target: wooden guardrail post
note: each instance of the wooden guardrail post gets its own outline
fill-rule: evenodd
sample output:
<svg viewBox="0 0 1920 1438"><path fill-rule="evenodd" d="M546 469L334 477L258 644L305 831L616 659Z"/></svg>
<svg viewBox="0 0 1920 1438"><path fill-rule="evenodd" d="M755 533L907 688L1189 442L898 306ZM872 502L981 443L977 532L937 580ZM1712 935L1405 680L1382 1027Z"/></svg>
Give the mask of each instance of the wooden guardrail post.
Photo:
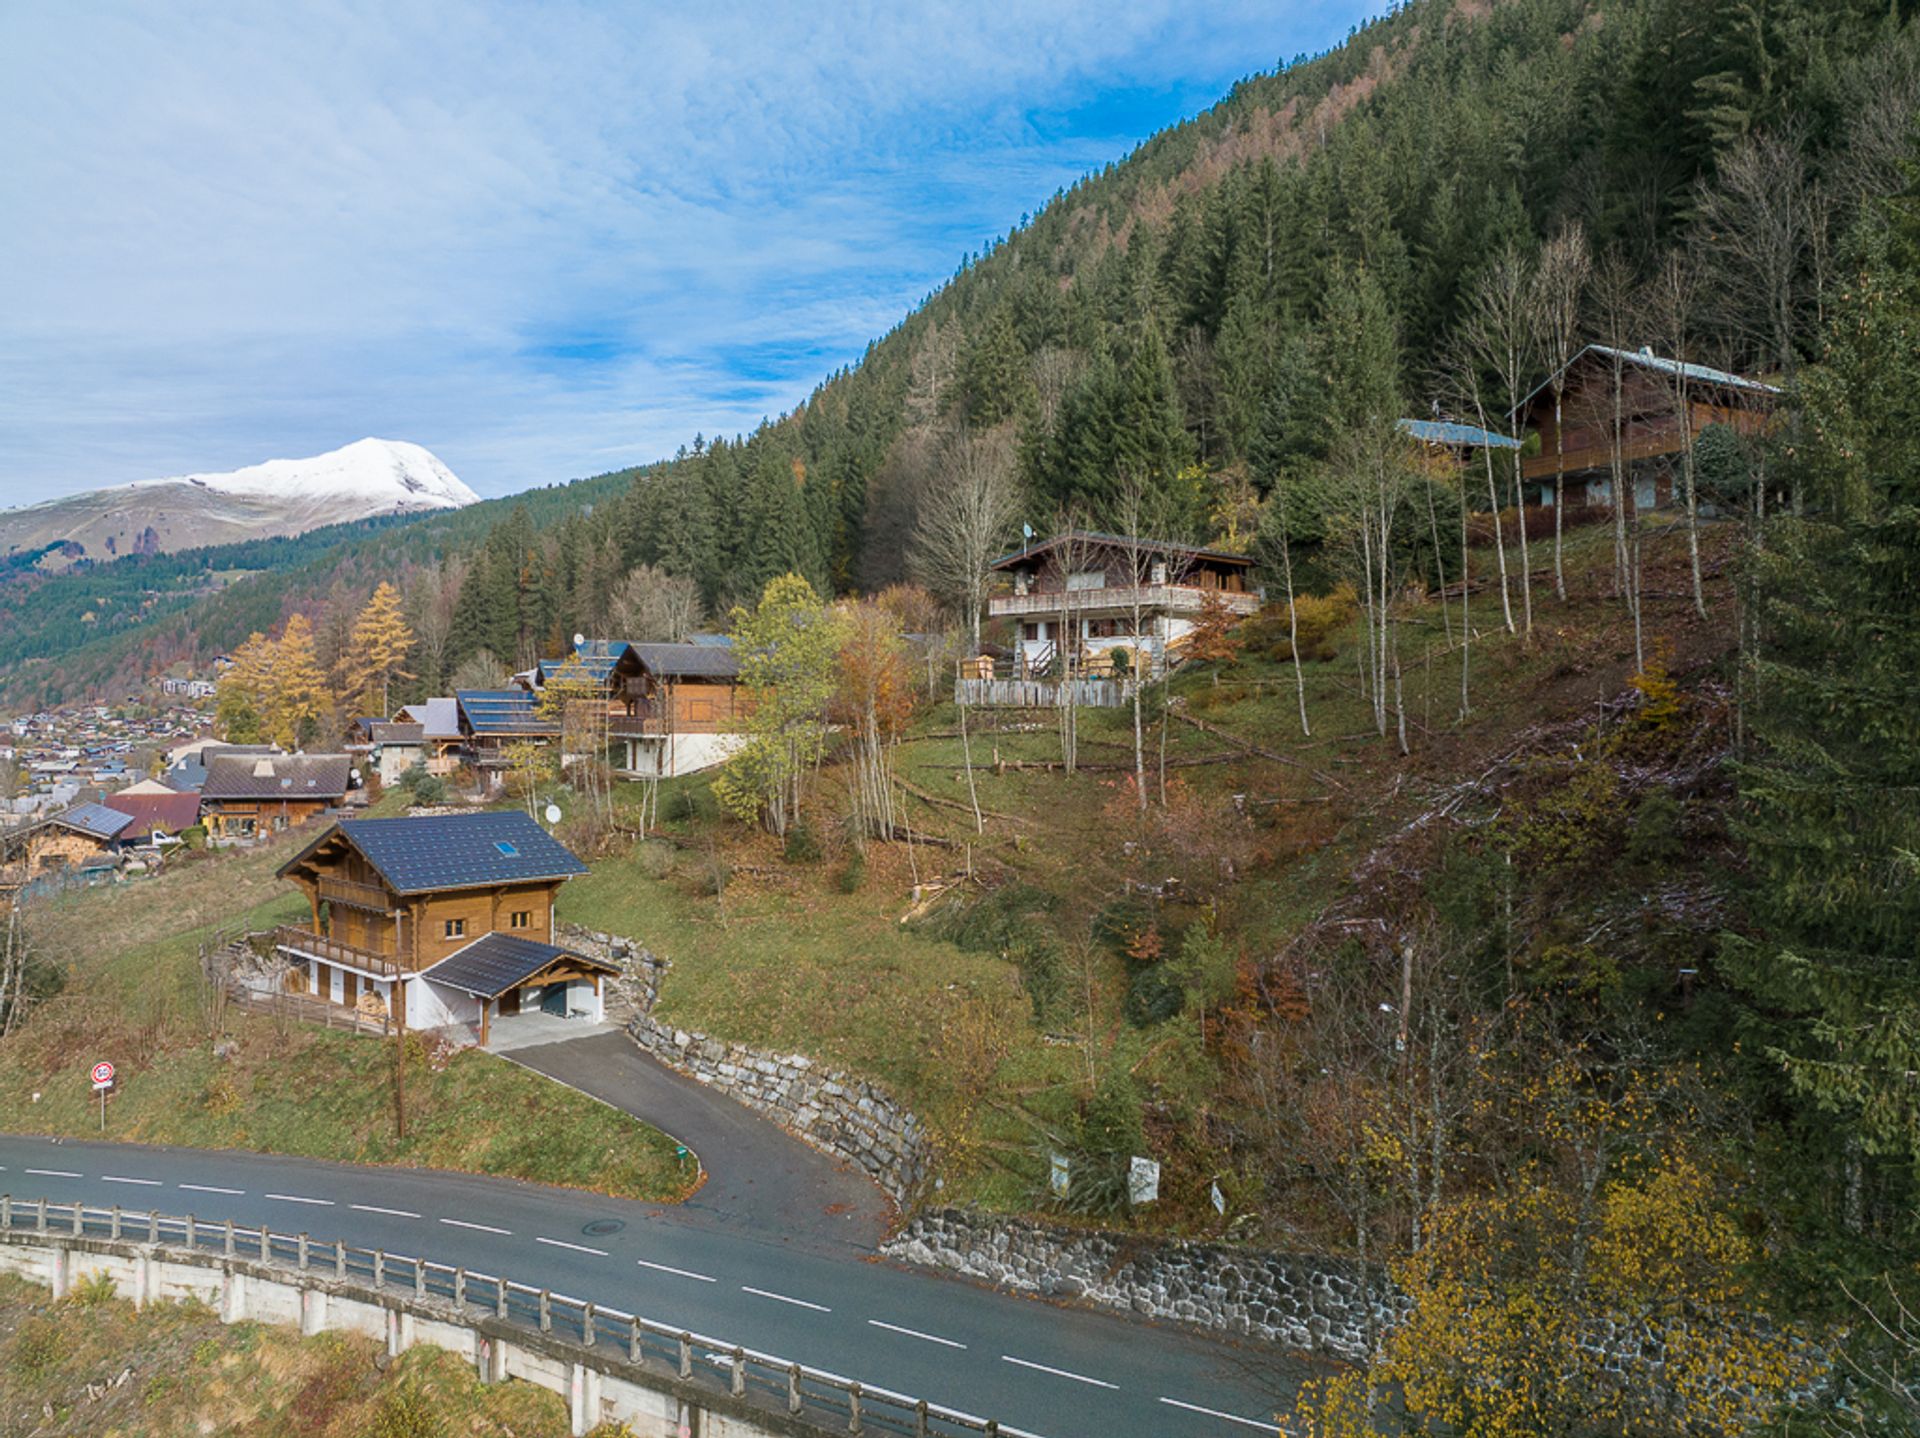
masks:
<svg viewBox="0 0 1920 1438"><path fill-rule="evenodd" d="M643 1331L640 1319L636 1316L630 1322L628 1340L628 1360L636 1366L643 1364Z"/></svg>
<svg viewBox="0 0 1920 1438"><path fill-rule="evenodd" d="M681 1378L690 1378L692 1374L692 1334L683 1330L678 1339L679 1353L678 1373Z"/></svg>
<svg viewBox="0 0 1920 1438"><path fill-rule="evenodd" d="M746 1390L746 1366L744 1349L737 1345L732 1351L730 1390L734 1397L743 1397Z"/></svg>
<svg viewBox="0 0 1920 1438"><path fill-rule="evenodd" d="M47 1199L41 1198L37 1204L35 1231L39 1233L45 1233L48 1227L47 1218Z"/></svg>
<svg viewBox="0 0 1920 1438"><path fill-rule="evenodd" d="M309 1270L310 1264L310 1246L309 1235L303 1231L297 1237L297 1266L300 1271L305 1272Z"/></svg>
<svg viewBox="0 0 1920 1438"><path fill-rule="evenodd" d="M928 1438L929 1432L929 1406L927 1400L921 1399L916 1402L915 1409L915 1438Z"/></svg>
<svg viewBox="0 0 1920 1438"><path fill-rule="evenodd" d="M594 1303L588 1302L583 1305L581 1320L582 1341L584 1346L591 1348L595 1343L594 1328Z"/></svg>
<svg viewBox="0 0 1920 1438"><path fill-rule="evenodd" d="M801 1412L804 1404L801 1382L801 1367L796 1363L790 1363L788 1369L788 1387L787 1404L789 1413L796 1415Z"/></svg>
<svg viewBox="0 0 1920 1438"><path fill-rule="evenodd" d="M848 1385L849 1405L849 1420L848 1433L853 1434L863 1433L862 1410L862 1387L857 1381Z"/></svg>
<svg viewBox="0 0 1920 1438"><path fill-rule="evenodd" d="M235 1256L235 1223L230 1217L224 1222L223 1243L224 1256L231 1257Z"/></svg>
<svg viewBox="0 0 1920 1438"><path fill-rule="evenodd" d="M376 1289L385 1285L385 1255L383 1250L375 1249L373 1253L373 1264L372 1268L373 1284Z"/></svg>
<svg viewBox="0 0 1920 1438"><path fill-rule="evenodd" d="M110 1238L117 1241L121 1236L121 1206L115 1203L110 1210Z"/></svg>
<svg viewBox="0 0 1920 1438"><path fill-rule="evenodd" d="M462 1267L457 1267L454 1272L453 1284L454 1300L456 1311L464 1312L466 1308L466 1270Z"/></svg>
<svg viewBox="0 0 1920 1438"><path fill-rule="evenodd" d="M185 1247L190 1250L195 1247L196 1239L196 1220L193 1214L189 1213L185 1218L184 1227L184 1237Z"/></svg>
<svg viewBox="0 0 1920 1438"><path fill-rule="evenodd" d="M496 1291L496 1316L504 1321L508 1315L508 1293L506 1280L501 1277L495 1279Z"/></svg>
<svg viewBox="0 0 1920 1438"><path fill-rule="evenodd" d="M72 1206L72 1234L77 1237L83 1233L83 1206L77 1199Z"/></svg>
<svg viewBox="0 0 1920 1438"><path fill-rule="evenodd" d="M336 1239L334 1243L335 1277L343 1280L347 1274L346 1247L343 1241Z"/></svg>
<svg viewBox="0 0 1920 1438"><path fill-rule="evenodd" d="M267 1263L271 1261L271 1239L269 1226L262 1224L259 1231L259 1258L262 1263Z"/></svg>
<svg viewBox="0 0 1920 1438"><path fill-rule="evenodd" d="M12 1224L12 1199L10 1193L6 1194L0 1194L0 1228L10 1228Z"/></svg>
<svg viewBox="0 0 1920 1438"><path fill-rule="evenodd" d="M414 1271L414 1291L417 1299L424 1299L427 1291L426 1280L426 1264L424 1259L416 1257L413 1261Z"/></svg>
<svg viewBox="0 0 1920 1438"><path fill-rule="evenodd" d="M147 1240L149 1244L157 1244L159 1240L159 1218L157 1210L149 1209L147 1217L148 1221Z"/></svg>
<svg viewBox="0 0 1920 1438"><path fill-rule="evenodd" d="M539 1294L538 1301L538 1315L540 1332L551 1332L551 1297L550 1290L542 1289Z"/></svg>

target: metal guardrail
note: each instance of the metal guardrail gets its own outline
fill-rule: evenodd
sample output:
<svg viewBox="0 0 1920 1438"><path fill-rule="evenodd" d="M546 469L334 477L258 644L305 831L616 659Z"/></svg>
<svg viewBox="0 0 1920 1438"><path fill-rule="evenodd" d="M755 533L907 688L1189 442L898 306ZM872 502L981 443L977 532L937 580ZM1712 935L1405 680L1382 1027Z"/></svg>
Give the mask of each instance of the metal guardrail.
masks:
<svg viewBox="0 0 1920 1438"><path fill-rule="evenodd" d="M911 1435L916 1438L979 1434L992 1438L1037 1438L1022 1430L656 1320L487 1273L377 1249L218 1221L46 1199L20 1200L0 1193L0 1234L23 1234L50 1240L88 1237L184 1249L212 1260L240 1259L421 1301L449 1301L456 1312L514 1324L642 1369L652 1367L733 1397L771 1399L793 1417L832 1425L822 1431Z"/></svg>

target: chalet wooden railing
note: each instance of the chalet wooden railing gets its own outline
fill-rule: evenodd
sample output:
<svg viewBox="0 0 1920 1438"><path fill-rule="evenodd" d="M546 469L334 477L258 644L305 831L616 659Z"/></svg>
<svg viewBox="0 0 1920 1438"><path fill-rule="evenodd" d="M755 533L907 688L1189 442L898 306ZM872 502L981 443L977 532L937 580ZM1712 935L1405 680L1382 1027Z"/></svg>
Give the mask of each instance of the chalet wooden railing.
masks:
<svg viewBox="0 0 1920 1438"><path fill-rule="evenodd" d="M281 926L274 931L274 946L315 959L365 971L387 978L399 977L406 972L393 955L379 953L320 934L290 926Z"/></svg>
<svg viewBox="0 0 1920 1438"><path fill-rule="evenodd" d="M1199 613L1209 594L1217 596L1232 615L1251 615L1259 610L1263 600L1258 593L1169 584L1134 587L1125 586L996 596L990 600L990 612L994 617L1028 615L1043 617L1086 610L1130 610L1137 602L1142 609L1168 612Z"/></svg>
<svg viewBox="0 0 1920 1438"><path fill-rule="evenodd" d="M322 876L318 882L318 898L324 901L384 914L392 912L394 899L384 888L376 885L338 878Z"/></svg>

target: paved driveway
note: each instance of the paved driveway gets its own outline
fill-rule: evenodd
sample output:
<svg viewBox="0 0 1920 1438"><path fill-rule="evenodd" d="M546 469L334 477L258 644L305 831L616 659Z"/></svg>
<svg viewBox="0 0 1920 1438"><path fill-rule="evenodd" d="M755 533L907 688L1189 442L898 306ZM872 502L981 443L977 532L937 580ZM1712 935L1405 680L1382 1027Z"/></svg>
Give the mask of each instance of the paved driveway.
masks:
<svg viewBox="0 0 1920 1438"><path fill-rule="evenodd" d="M749 1108L661 1064L643 1051L622 1031L614 1030L514 1050L504 1057L592 1095L660 1128L694 1150L708 1176L703 1186L681 1209L690 1217L723 1228L809 1248L874 1250L884 1235L891 1209L882 1191L858 1171L807 1146Z"/></svg>

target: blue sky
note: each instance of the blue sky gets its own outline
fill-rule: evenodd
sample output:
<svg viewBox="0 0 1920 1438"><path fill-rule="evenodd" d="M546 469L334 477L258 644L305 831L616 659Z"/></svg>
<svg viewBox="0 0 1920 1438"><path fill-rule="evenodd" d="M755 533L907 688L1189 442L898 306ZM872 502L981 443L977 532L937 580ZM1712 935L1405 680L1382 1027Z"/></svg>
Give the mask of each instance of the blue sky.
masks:
<svg viewBox="0 0 1920 1438"><path fill-rule="evenodd" d="M321 452L369 434L426 444L481 494L499 494L665 456L696 433L735 433L790 407L951 274L959 262L1080 175L1217 98L1239 77L1338 42L1373 5L1327 0L960 5L498 4L421 0L126 4L0 6L0 504L22 504L117 481Z"/></svg>

